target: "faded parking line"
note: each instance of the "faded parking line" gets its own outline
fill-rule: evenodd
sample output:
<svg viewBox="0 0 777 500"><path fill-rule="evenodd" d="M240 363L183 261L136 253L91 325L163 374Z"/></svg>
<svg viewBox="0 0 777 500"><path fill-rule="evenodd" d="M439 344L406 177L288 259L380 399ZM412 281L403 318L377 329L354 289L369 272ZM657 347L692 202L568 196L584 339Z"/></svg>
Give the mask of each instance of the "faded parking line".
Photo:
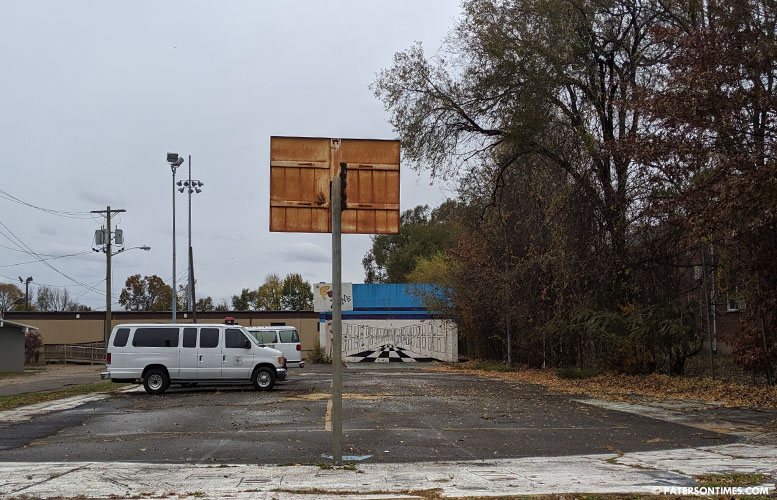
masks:
<svg viewBox="0 0 777 500"><path fill-rule="evenodd" d="M110 397L111 393L92 393L38 403L0 412L0 427L4 424L15 424L28 421L35 417L59 411L71 409L93 401L99 401ZM132 386L122 390L119 392L132 392L140 390L136 387Z"/></svg>
<svg viewBox="0 0 777 500"><path fill-rule="evenodd" d="M89 402L102 400L111 396L109 394L101 393L75 396L52 401L47 401L10 410L0 412L0 421L3 424L13 424L28 421L34 417L58 411L70 409L77 407Z"/></svg>
<svg viewBox="0 0 777 500"><path fill-rule="evenodd" d="M332 399L329 399L327 403L327 407L325 419L325 423L324 430L327 431L331 431L332 429L332 424L331 420L332 418L331 412L332 414L332 406L333 404Z"/></svg>

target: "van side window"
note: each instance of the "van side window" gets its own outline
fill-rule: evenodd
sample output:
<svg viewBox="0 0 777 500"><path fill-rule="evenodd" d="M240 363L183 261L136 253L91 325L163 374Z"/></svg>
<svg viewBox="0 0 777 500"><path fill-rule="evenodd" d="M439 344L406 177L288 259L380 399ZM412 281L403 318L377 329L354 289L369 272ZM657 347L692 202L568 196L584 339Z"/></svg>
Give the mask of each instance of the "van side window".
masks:
<svg viewBox="0 0 777 500"><path fill-rule="evenodd" d="M202 328L200 331L200 348L214 348L218 347L219 343L219 328Z"/></svg>
<svg viewBox="0 0 777 500"><path fill-rule="evenodd" d="M225 348L243 348L244 341L247 340L241 331L237 329L226 329L225 334Z"/></svg>
<svg viewBox="0 0 777 500"><path fill-rule="evenodd" d="M136 328L132 345L136 347L177 347L179 342L179 328L154 328L145 327L143 328Z"/></svg>
<svg viewBox="0 0 777 500"><path fill-rule="evenodd" d="M195 348L196 344L197 328L184 328L183 339L183 348Z"/></svg>
<svg viewBox="0 0 777 500"><path fill-rule="evenodd" d="M280 343L298 343L299 339L298 332L295 330L279 330Z"/></svg>
<svg viewBox="0 0 777 500"><path fill-rule="evenodd" d="M127 327L118 329L114 338L113 345L115 347L124 347L126 346L130 330Z"/></svg>

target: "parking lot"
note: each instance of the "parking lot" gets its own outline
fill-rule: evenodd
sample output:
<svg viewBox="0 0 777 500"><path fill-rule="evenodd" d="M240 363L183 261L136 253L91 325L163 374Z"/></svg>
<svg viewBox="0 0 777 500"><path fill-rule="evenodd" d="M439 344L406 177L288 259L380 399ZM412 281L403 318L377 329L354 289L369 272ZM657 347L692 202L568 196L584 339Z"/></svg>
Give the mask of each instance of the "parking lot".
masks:
<svg viewBox="0 0 777 500"><path fill-rule="evenodd" d="M344 455L359 457L366 462L405 462L443 460L462 460L611 453L718 445L737 441L736 437L584 404L569 396L552 394L537 386L456 373L404 368L373 367L344 369ZM331 417L328 407L331 378L329 365L315 365L291 372L290 379L269 392L258 392L247 387L214 387L174 388L161 396L149 396L139 389L4 428L0 436L0 462L93 461L136 461L140 462L305 464L316 463L331 452Z"/></svg>

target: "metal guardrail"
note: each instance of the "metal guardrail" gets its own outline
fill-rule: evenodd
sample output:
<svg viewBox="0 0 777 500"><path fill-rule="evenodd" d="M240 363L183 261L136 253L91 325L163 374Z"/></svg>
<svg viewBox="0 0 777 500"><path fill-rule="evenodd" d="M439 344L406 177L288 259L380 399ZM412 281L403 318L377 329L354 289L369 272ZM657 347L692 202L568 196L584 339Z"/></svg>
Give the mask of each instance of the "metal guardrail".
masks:
<svg viewBox="0 0 777 500"><path fill-rule="evenodd" d="M46 363L50 363L54 362L68 364L66 363L83 364L101 364L105 363L106 353L105 347L84 345L45 345L45 359Z"/></svg>

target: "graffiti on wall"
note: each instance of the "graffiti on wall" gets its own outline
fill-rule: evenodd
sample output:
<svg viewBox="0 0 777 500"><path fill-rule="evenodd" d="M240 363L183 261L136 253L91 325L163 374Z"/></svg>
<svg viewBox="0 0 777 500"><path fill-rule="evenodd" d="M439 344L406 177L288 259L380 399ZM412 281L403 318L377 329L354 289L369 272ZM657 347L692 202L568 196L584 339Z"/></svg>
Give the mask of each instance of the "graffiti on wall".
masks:
<svg viewBox="0 0 777 500"><path fill-rule="evenodd" d="M343 321L343 357L346 362L385 363L444 361L458 361L458 341L456 324L448 320L428 320L421 322L404 322L362 321L354 320L352 321Z"/></svg>

